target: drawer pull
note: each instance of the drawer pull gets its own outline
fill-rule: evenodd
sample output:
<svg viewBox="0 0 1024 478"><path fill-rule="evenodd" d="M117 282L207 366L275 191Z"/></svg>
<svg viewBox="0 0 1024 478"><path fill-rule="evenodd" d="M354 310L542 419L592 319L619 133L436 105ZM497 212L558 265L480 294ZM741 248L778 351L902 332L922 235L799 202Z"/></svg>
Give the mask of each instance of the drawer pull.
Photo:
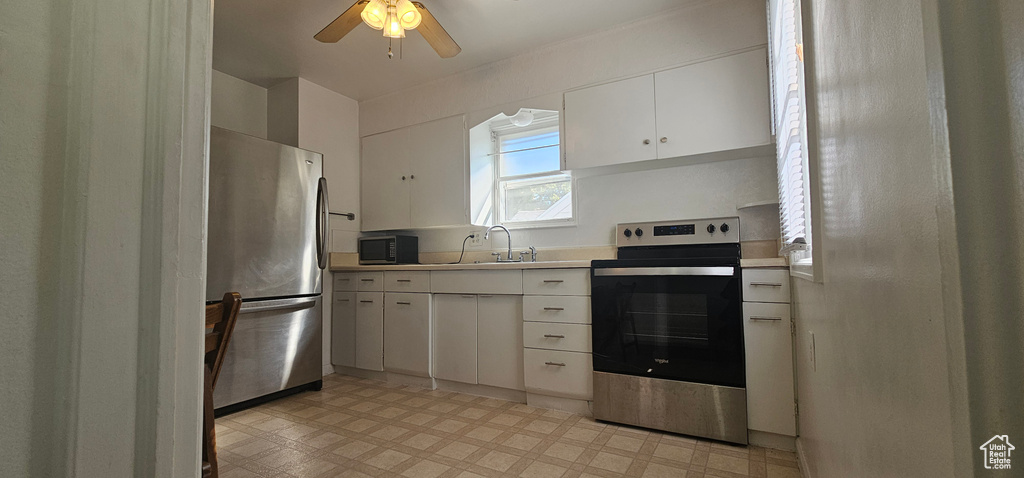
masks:
<svg viewBox="0 0 1024 478"><path fill-rule="evenodd" d="M751 321L752 320L769 321L780 321L783 319L780 317L756 316L750 316Z"/></svg>
<svg viewBox="0 0 1024 478"><path fill-rule="evenodd" d="M480 295L477 297L482 298L491 298L494 296L492 295Z"/></svg>
<svg viewBox="0 0 1024 478"><path fill-rule="evenodd" d="M781 287L784 285L780 283L762 282L751 282L750 285L753 286L777 287Z"/></svg>
<svg viewBox="0 0 1024 478"><path fill-rule="evenodd" d="M397 282L412 282L412 280L410 279L397 279Z"/></svg>
<svg viewBox="0 0 1024 478"><path fill-rule="evenodd" d="M369 279L364 279L366 278L362 279L361 280L361 281L368 282L372 282L375 280L371 278Z"/></svg>
<svg viewBox="0 0 1024 478"><path fill-rule="evenodd" d="M563 335L545 334L544 337L547 338L552 338L563 339L566 337Z"/></svg>
<svg viewBox="0 0 1024 478"><path fill-rule="evenodd" d="M473 295L461 295L462 298L474 298L477 296Z"/></svg>
<svg viewBox="0 0 1024 478"><path fill-rule="evenodd" d="M360 300L360 303L372 303L375 301L371 300Z"/></svg>
<svg viewBox="0 0 1024 478"><path fill-rule="evenodd" d="M545 365L551 366L555 366L564 367L567 365L564 363L551 362L549 361L550 362L545 362Z"/></svg>
<svg viewBox="0 0 1024 478"><path fill-rule="evenodd" d="M564 280L550 279L546 279L542 281L545 283L560 283L564 282Z"/></svg>
<svg viewBox="0 0 1024 478"><path fill-rule="evenodd" d="M401 305L411 305L411 302L401 301L397 301L396 304Z"/></svg>
<svg viewBox="0 0 1024 478"><path fill-rule="evenodd" d="M562 311L565 309L561 307L544 307L544 309L542 310L549 311Z"/></svg>

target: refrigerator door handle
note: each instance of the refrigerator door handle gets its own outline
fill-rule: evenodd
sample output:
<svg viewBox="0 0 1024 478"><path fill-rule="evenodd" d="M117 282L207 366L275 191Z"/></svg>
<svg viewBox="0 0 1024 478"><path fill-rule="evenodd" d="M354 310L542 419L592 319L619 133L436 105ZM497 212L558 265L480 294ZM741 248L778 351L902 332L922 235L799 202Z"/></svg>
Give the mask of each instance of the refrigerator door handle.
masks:
<svg viewBox="0 0 1024 478"><path fill-rule="evenodd" d="M317 297L308 297L310 298L281 299L257 302L243 303L240 309L240 313L249 313L262 311L301 308L310 304L315 304Z"/></svg>
<svg viewBox="0 0 1024 478"><path fill-rule="evenodd" d="M318 183L317 202L316 241L318 265L320 269L326 269L328 256L327 251L327 247L329 228L329 213L326 178L321 177Z"/></svg>

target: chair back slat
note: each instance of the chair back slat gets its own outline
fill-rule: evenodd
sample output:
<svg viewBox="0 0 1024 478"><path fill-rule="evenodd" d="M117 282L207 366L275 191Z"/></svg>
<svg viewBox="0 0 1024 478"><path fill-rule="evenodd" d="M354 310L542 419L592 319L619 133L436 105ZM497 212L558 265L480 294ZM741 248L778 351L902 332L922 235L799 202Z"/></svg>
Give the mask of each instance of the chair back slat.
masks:
<svg viewBox="0 0 1024 478"><path fill-rule="evenodd" d="M202 452L203 457L201 472L203 477L218 478L219 473L217 464L213 404L213 391L241 306L242 301L240 295L234 292L229 292L224 295L222 302L206 306L205 319L205 326L208 330L204 339L204 351L203 355L204 371L204 416L202 434L203 447Z"/></svg>

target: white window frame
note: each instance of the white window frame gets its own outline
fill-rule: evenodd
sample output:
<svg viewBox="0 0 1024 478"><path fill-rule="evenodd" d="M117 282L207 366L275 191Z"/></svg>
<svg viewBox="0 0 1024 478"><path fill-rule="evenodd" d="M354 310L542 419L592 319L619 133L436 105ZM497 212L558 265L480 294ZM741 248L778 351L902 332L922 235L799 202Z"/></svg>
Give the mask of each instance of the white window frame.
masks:
<svg viewBox="0 0 1024 478"><path fill-rule="evenodd" d="M821 227L820 202L816 147L815 99L813 95L814 87L813 38L804 32L808 10L801 0L795 0L796 13L799 17L796 26L803 53L803 65L800 86L802 91L803 129L802 133L803 155L803 165L805 237L808 241L809 251L795 251L789 254L791 276L815 282L823 282L823 264L821 250L820 230L814 231L815 226ZM772 74L772 92L773 130L777 122L777 115L781 113L777 109L775 81L775 29L772 21L777 5L787 0L767 0L770 42L769 43ZM777 140L782 140L777 133Z"/></svg>
<svg viewBox="0 0 1024 478"><path fill-rule="evenodd" d="M571 171L553 170L530 174L506 176L501 176L501 163L500 138L504 136L527 136L531 133L554 130L559 133L559 143L556 155L559 159L558 163L560 166L561 136L559 116L555 116L540 120L529 126L524 127L504 126L491 129L493 166L494 178L493 182L495 190L493 197L497 199L493 205L493 212L494 222L512 229L555 227L573 226L577 224L576 184ZM505 212L504 208L506 197L506 185L510 182L527 185L548 182L551 178L566 177L570 183L571 217L533 221L508 221L504 216Z"/></svg>

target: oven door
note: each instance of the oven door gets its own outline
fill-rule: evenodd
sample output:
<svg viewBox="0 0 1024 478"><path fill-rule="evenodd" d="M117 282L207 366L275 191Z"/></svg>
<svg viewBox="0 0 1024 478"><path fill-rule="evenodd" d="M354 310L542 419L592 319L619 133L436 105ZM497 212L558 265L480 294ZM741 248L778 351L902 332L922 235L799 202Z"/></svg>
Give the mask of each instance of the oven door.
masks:
<svg viewBox="0 0 1024 478"><path fill-rule="evenodd" d="M740 270L738 265L694 266L692 261L680 260L658 261L656 266L646 261L596 261L592 271L592 329L594 371L598 371L736 387L745 387L745 370L742 325L742 308Z"/></svg>

